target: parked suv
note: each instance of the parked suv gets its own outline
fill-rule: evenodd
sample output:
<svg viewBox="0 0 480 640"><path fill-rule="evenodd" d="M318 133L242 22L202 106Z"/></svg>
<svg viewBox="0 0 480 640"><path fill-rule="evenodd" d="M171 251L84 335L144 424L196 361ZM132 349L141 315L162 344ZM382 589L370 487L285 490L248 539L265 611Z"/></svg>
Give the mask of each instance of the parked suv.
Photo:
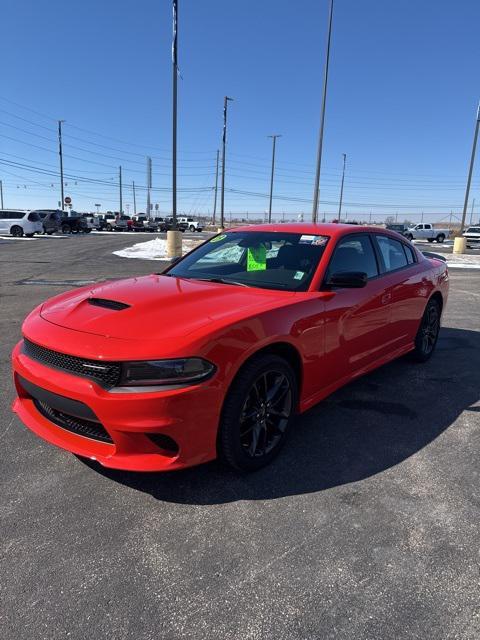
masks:
<svg viewBox="0 0 480 640"><path fill-rule="evenodd" d="M473 226L467 228L465 232L463 233L463 237L465 237L467 241L467 246L471 247L476 248L480 246L480 226Z"/></svg>
<svg viewBox="0 0 480 640"><path fill-rule="evenodd" d="M34 233L41 234L43 231L42 223L39 214L35 211L5 210L0 210L0 233L9 234L15 237L21 237L24 235L27 237L33 237Z"/></svg>
<svg viewBox="0 0 480 640"><path fill-rule="evenodd" d="M113 224L113 229L116 231L129 231L131 226L131 223L129 226L129 222L131 222L131 218L128 216L124 215L121 215L117 216Z"/></svg>
<svg viewBox="0 0 480 640"><path fill-rule="evenodd" d="M87 221L80 215L72 212L70 215L64 214L61 221L61 229L62 233L76 233L81 232L88 233L92 230L88 226Z"/></svg>
<svg viewBox="0 0 480 640"><path fill-rule="evenodd" d="M190 217L179 217L178 220L179 226L185 227L185 229L191 232L196 232L194 231L201 232L203 229L203 225L199 222Z"/></svg>
<svg viewBox="0 0 480 640"><path fill-rule="evenodd" d="M56 232L58 232L61 226L62 218L62 210L35 210L38 214L41 220L44 234L51 235Z"/></svg>

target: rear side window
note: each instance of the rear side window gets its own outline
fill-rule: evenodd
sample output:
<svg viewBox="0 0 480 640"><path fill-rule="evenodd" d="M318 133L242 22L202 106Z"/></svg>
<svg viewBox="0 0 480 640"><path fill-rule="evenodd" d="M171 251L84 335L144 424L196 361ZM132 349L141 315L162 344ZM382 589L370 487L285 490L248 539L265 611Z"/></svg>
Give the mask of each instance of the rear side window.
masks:
<svg viewBox="0 0 480 640"><path fill-rule="evenodd" d="M336 273L349 272L365 272L370 279L378 275L378 267L374 251L371 240L368 234L356 234L351 236L341 239L336 248L328 269L327 278Z"/></svg>
<svg viewBox="0 0 480 640"><path fill-rule="evenodd" d="M412 247L408 245L402 243L402 245L406 255L408 264L412 264L416 262L414 251Z"/></svg>
<svg viewBox="0 0 480 640"><path fill-rule="evenodd" d="M18 220L22 219L25 215L25 212L17 211L2 211L4 212L0 212L0 219L14 219Z"/></svg>
<svg viewBox="0 0 480 640"><path fill-rule="evenodd" d="M31 222L36 222L40 221L40 217L38 213L34 211L35 212L30 212L28 216L28 220Z"/></svg>
<svg viewBox="0 0 480 640"><path fill-rule="evenodd" d="M381 235L377 235L376 238L382 256L386 271L394 271L408 265L406 254L403 249L403 243L386 236Z"/></svg>

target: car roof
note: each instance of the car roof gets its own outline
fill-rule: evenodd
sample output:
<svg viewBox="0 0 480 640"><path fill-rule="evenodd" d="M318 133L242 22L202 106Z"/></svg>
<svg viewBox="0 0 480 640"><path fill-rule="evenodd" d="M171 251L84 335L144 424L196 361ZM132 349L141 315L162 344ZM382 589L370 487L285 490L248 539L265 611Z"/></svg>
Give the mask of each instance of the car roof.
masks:
<svg viewBox="0 0 480 640"><path fill-rule="evenodd" d="M337 223L275 223L273 224L266 224L243 226L228 229L228 231L263 231L293 233L308 235L325 235L333 237L338 237L354 233L368 232L381 233L397 238L401 236L397 233L381 227L362 225L356 225Z"/></svg>

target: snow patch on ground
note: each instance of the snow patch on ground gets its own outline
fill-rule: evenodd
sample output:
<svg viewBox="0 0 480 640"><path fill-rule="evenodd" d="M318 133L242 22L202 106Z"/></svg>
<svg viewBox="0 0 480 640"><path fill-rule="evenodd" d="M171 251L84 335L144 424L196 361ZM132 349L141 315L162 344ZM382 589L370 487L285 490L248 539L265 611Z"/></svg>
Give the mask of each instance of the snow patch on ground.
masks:
<svg viewBox="0 0 480 640"><path fill-rule="evenodd" d="M156 238L150 241L137 243L121 250L114 251L113 254L125 258L133 258L147 260L167 260L167 243L166 239L160 238ZM184 255L198 245L202 241L190 240L183 240L182 245Z"/></svg>
<svg viewBox="0 0 480 640"><path fill-rule="evenodd" d="M447 265L449 269L480 269L480 255L456 254L446 255L447 259Z"/></svg>

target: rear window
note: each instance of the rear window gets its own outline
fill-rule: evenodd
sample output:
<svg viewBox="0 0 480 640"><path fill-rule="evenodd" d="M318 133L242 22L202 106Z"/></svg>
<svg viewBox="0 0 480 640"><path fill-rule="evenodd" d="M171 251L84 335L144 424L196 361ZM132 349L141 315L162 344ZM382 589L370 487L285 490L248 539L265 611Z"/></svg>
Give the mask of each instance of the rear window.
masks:
<svg viewBox="0 0 480 640"><path fill-rule="evenodd" d="M39 214L35 211L31 212L30 212L28 216L28 220L31 222L36 222L40 221L40 217Z"/></svg>

